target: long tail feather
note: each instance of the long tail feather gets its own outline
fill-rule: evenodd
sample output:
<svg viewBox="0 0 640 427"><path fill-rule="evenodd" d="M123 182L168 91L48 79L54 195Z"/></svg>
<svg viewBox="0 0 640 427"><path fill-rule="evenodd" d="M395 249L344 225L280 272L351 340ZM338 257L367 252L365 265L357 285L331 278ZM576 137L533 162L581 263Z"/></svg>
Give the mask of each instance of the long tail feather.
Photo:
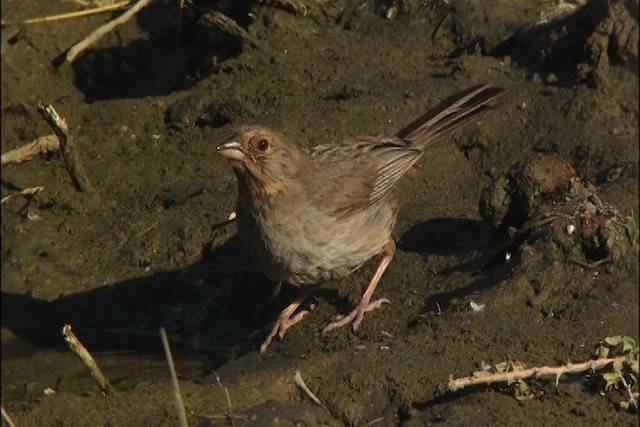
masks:
<svg viewBox="0 0 640 427"><path fill-rule="evenodd" d="M409 142L422 151L430 142L464 124L474 117L486 111L491 108L487 103L493 98L504 91L502 88L485 84L481 84L462 91L447 98L434 108L415 120L399 132L397 136Z"/></svg>

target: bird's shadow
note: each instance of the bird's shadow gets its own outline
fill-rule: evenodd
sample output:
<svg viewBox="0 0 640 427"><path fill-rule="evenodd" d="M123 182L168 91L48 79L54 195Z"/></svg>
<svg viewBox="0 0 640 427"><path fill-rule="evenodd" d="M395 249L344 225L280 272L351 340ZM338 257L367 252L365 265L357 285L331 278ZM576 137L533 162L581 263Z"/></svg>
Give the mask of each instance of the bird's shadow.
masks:
<svg viewBox="0 0 640 427"><path fill-rule="evenodd" d="M275 299L269 282L254 270L239 239L236 235L217 248L204 247L201 259L185 268L160 272L103 286L86 292L65 296L49 302L36 299L29 295L2 293L1 326L9 330L18 338L39 348L62 348L66 346L61 334L63 325L70 324L78 337L91 351L102 352L124 351L142 354L156 354L161 352L160 327L165 327L172 338L179 346L181 353L208 357L215 367L234 357L256 349L264 336L264 328L273 321L272 306L280 306L282 298L290 297L289 292L281 292Z"/></svg>
<svg viewBox="0 0 640 427"><path fill-rule="evenodd" d="M279 291L255 270L239 238L235 236L218 247L204 246L201 259L185 268L160 272L111 284L85 292L62 297L48 303L28 295L1 293L1 325L21 340L40 348L62 348L66 346L61 335L62 326L69 323L83 343L94 352L126 351L144 354L157 354L161 352L160 327L165 327L184 354L195 354L207 357L213 366L220 366L229 360L256 350L279 312L301 291L294 286L285 286ZM479 221L443 218L431 220L417 225L403 235L398 247L405 251L459 255L469 251L478 251L490 244L496 233ZM452 299L485 289L500 280L501 268L498 273L480 274L479 279L464 287L432 295L425 301L424 310L430 310L436 300L444 310ZM318 295L327 300L339 310L351 307L352 303L332 289L321 289ZM441 273L448 274L458 270L480 270L487 265L487 255L460 263Z"/></svg>
<svg viewBox="0 0 640 427"><path fill-rule="evenodd" d="M469 252L476 250L482 246L484 240L490 237L492 233L483 221L463 218L434 218L415 225L403 234L398 242L398 248L406 252L413 252L423 254L450 255L463 255Z"/></svg>
<svg viewBox="0 0 640 427"><path fill-rule="evenodd" d="M444 310L451 306L453 301L470 295L474 295L486 290L503 280L511 274L513 265L518 263L516 252L510 265L504 264L505 254L511 251L518 241L510 242L505 233L480 220L452 218L436 218L417 224L402 235L398 243L398 248L407 252L414 252L427 256L432 255L453 256L459 258L459 262L438 271L438 275L447 276L457 272L469 272L474 279L469 283L461 287L445 290L429 296L425 299L421 314L432 311L436 308Z"/></svg>

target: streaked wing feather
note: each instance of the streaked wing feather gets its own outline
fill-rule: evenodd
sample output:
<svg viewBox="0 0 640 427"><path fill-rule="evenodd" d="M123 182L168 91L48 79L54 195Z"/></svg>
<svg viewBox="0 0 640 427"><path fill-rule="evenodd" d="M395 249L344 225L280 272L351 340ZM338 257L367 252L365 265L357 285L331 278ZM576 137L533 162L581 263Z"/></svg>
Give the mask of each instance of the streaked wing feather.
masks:
<svg viewBox="0 0 640 427"><path fill-rule="evenodd" d="M374 204L384 197L397 183L415 163L419 159L421 154L418 150L402 147L386 148L384 154L380 154L378 158L377 173L373 183L373 187L369 196L369 203Z"/></svg>
<svg viewBox="0 0 640 427"><path fill-rule="evenodd" d="M320 199L325 198L331 198L332 214L340 215L362 210L378 202L394 188L398 182L422 155L419 150L408 147L406 142L398 138L366 138L354 141L347 141L340 145L334 146L319 146L312 149L309 155L318 159L317 165L323 170L341 177L339 181L327 176L322 191L316 192L314 196ZM329 205L322 202L323 207Z"/></svg>

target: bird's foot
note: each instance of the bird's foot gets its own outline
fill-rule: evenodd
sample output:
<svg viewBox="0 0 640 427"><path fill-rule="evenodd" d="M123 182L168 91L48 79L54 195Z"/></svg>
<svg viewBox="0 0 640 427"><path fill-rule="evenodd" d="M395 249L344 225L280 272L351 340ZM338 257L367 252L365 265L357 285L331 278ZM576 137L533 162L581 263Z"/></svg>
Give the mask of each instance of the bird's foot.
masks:
<svg viewBox="0 0 640 427"><path fill-rule="evenodd" d="M381 298L371 302L362 299L351 312L346 315L341 315L337 316L336 320L328 324L322 331L323 336L329 331L346 325L352 322L352 329L355 333L357 331L365 313L381 307L385 303L391 303L387 298Z"/></svg>
<svg viewBox="0 0 640 427"><path fill-rule="evenodd" d="M263 354L267 349L276 335L282 340L287 330L292 326L299 322L308 312L307 310L303 310L289 317L284 311L280 316L274 325L272 330L260 347L260 354Z"/></svg>

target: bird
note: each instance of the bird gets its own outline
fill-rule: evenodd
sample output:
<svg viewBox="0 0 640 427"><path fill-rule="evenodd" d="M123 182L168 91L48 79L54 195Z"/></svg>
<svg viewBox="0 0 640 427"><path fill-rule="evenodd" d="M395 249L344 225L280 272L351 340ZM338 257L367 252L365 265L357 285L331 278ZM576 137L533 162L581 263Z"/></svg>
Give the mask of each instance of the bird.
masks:
<svg viewBox="0 0 640 427"><path fill-rule="evenodd" d="M505 90L489 84L479 84L452 95L390 137L363 137L302 149L284 134L260 125L242 126L217 148L218 153L231 162L238 184L238 195L236 208L238 232L256 266L268 279L303 287L301 293L281 311L271 330L260 347L260 354L265 353L277 334L282 341L288 329L300 321L309 312L298 308L324 282L346 277L374 257L380 257L375 271L358 303L348 314L338 316L323 329L322 333L350 324L356 332L366 313L390 302L387 298L373 299L373 293L394 255L396 246L392 233L400 209L411 196L413 184L419 172L418 164L426 149L435 141L491 108L490 101Z"/></svg>

